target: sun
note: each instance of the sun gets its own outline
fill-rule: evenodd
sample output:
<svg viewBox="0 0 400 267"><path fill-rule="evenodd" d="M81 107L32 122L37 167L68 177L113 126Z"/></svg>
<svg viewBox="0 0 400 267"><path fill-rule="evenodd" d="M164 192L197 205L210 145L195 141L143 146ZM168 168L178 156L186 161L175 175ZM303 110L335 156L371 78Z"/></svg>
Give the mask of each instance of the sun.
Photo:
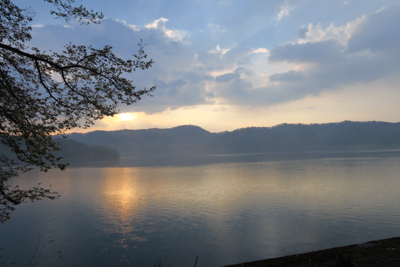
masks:
<svg viewBox="0 0 400 267"><path fill-rule="evenodd" d="M132 121L136 119L138 117L137 114L133 113L128 113L129 112L125 113L121 113L117 115L118 121L122 122L123 121Z"/></svg>

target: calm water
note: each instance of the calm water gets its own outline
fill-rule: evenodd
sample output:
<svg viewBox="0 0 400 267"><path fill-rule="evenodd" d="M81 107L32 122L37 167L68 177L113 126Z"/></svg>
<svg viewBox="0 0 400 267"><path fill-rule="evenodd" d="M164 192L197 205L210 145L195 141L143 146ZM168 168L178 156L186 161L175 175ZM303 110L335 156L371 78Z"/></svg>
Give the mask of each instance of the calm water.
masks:
<svg viewBox="0 0 400 267"><path fill-rule="evenodd" d="M172 267L193 266L197 255L199 267L218 266L363 242L400 235L400 157L381 154L360 154L346 158L340 156L320 158L291 157L239 156L207 158L197 165L187 163L157 166L147 166L124 160L115 166L69 168L66 172L54 171L47 173L33 172L14 179L13 183L26 187L52 184L52 188L63 196L54 202L46 200L22 205L13 213L11 221L0 225L0 266L26 266L38 248L30 266L149 266L161 258L163 265Z"/></svg>

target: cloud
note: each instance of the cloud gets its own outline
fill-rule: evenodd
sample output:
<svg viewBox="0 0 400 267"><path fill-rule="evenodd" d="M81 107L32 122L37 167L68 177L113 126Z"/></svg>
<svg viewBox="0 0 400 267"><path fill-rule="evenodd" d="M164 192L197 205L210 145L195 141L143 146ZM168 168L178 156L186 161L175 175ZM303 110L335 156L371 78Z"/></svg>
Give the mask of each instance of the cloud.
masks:
<svg viewBox="0 0 400 267"><path fill-rule="evenodd" d="M271 75L270 78L269 78L271 82L296 82L300 81L304 78L304 74L302 73L303 72L290 70L290 71L283 73L279 73Z"/></svg>
<svg viewBox="0 0 400 267"><path fill-rule="evenodd" d="M209 53L214 54L218 54L222 57L224 54L228 53L231 49L229 48L221 49L219 45L217 45L215 49L210 50Z"/></svg>
<svg viewBox="0 0 400 267"><path fill-rule="evenodd" d="M100 25L65 28L61 25L47 25L33 28L34 40L31 45L41 47L48 50L60 47L69 42L86 45L93 44L97 47L111 45L119 57L128 58L134 53L140 38L147 44L145 50L149 57L155 60L154 66L149 70L137 72L129 76L138 89L158 84L153 98L145 97L130 107L120 106L121 112L144 112L150 114L199 105L211 105L215 103L251 108L259 106L268 106L301 99L310 95L318 95L326 91L339 90L349 85L368 83L399 71L400 47L400 36L394 31L400 27L400 8L395 6L367 15L360 14L359 18L345 21L340 25L313 22L293 29L290 39L274 39L276 16L269 14L270 21L264 20L262 22L270 25L264 28L257 24L258 29L250 34L248 30L257 20L250 18L248 24L231 20L232 24L225 23L224 19L216 20L215 24L220 26L208 25L208 19L190 34L185 30L172 29L167 19L158 15L158 19L138 25L130 24L122 20L105 19ZM289 15L292 8L287 0L267 9L274 11L277 5L281 7L279 20ZM216 30L226 30L224 34L217 34L211 31L199 32L199 28L208 26Z"/></svg>
<svg viewBox="0 0 400 267"><path fill-rule="evenodd" d="M240 67L231 72L216 76L214 81L208 82L208 87L210 92L212 92L216 99L219 104L241 105L245 105L249 103L249 99L251 98L251 94L249 94L249 90L252 90L253 86L252 82L247 78L252 75L252 72L244 68Z"/></svg>
<svg viewBox="0 0 400 267"><path fill-rule="evenodd" d="M233 72L223 74L216 77L215 76L215 81L219 82L220 83L224 83L229 82L236 79L240 79L241 77L241 75L251 75L251 72L248 70L244 68L240 67L241 68L238 68Z"/></svg>
<svg viewBox="0 0 400 267"><path fill-rule="evenodd" d="M297 31L299 32L297 33L299 38L301 39L305 39L309 30L307 27L303 27Z"/></svg>
<svg viewBox="0 0 400 267"><path fill-rule="evenodd" d="M334 40L344 45L346 45L349 39L354 32L357 28L359 24L365 17L361 17L353 21L341 26L336 26L335 24L331 23L327 28L323 29L321 24L315 24L311 23L306 26L304 26L298 30L299 40L296 42L300 44L302 43L327 41L328 40Z"/></svg>
<svg viewBox="0 0 400 267"><path fill-rule="evenodd" d="M113 51L119 56L125 59L130 59L131 55L137 52L137 44L142 38L147 45L144 49L149 57L155 60L153 67L145 71L139 70L127 76L137 86L138 90L158 83L158 87L153 98L144 96L142 100L130 106L119 106L121 112L139 112L143 111L149 114L160 112L170 109L175 109L180 107L211 103L206 94L204 80L212 79L200 71L192 72L197 68L194 50L190 43L181 42L183 36L180 31L174 31L167 27L167 19L161 18L150 23L143 27L129 24L122 20L104 19L101 24L82 27L76 26L67 29L61 25L46 25L32 30L33 38L29 45L39 47L44 50L60 51L64 45L70 42L75 44L92 45L97 48L107 45L113 46ZM219 57L214 55L215 59Z"/></svg>
<svg viewBox="0 0 400 267"><path fill-rule="evenodd" d="M396 6L389 9L384 9L379 12L363 16L341 27L335 27L331 26L324 30L309 26L305 34L309 41L305 43L303 42L291 43L275 47L270 50L269 63L289 62L298 67L298 71L290 71L274 74L269 77L270 81L279 83L263 89L264 91L269 90L269 99L274 103L300 99L308 95L317 95L326 90L337 90L349 85L369 83L386 77L400 71L400 36L394 33L394 29L400 28L400 7Z"/></svg>
<svg viewBox="0 0 400 267"><path fill-rule="evenodd" d="M357 29L351 37L348 43L348 53L354 53L366 50L375 53L389 49L399 51L400 43L400 36L396 30L400 28L400 6L398 5L393 7L381 9L377 12L371 15L364 17L360 22Z"/></svg>
<svg viewBox="0 0 400 267"><path fill-rule="evenodd" d="M269 53L269 50L265 48L259 48L257 49L251 49L253 50L249 53L253 54L264 53Z"/></svg>
<svg viewBox="0 0 400 267"><path fill-rule="evenodd" d="M115 21L119 22L135 31L140 31L140 28L139 30L138 26L130 24L129 25L126 21L118 19L115 19Z"/></svg>
<svg viewBox="0 0 400 267"><path fill-rule="evenodd" d="M330 41L324 41L312 43L311 42L302 44L288 44L271 49L269 59L270 62L279 62L284 61L296 63L323 63L335 61L342 59L342 51L345 47L339 44L338 42L329 40Z"/></svg>
<svg viewBox="0 0 400 267"><path fill-rule="evenodd" d="M156 79L155 81L157 82L158 86L162 87L163 88L162 93L164 96L173 97L178 95L182 87L188 83L182 79L180 79L174 80L168 83L165 83L164 81Z"/></svg>
<svg viewBox="0 0 400 267"><path fill-rule="evenodd" d="M295 6L291 6L289 5L289 1L286 1L282 6L281 4L280 11L278 14L277 19L277 23L280 22L281 19L286 16L289 16L290 11L296 8Z"/></svg>
<svg viewBox="0 0 400 267"><path fill-rule="evenodd" d="M227 73L216 77L215 80L220 83L225 83L231 81L235 79L240 78L240 74L236 73Z"/></svg>
<svg viewBox="0 0 400 267"><path fill-rule="evenodd" d="M177 30L173 30L166 28L166 24L168 21L168 19L161 17L160 19L153 21L155 22L150 23L145 26L148 29L155 29L159 31L163 32L166 37L174 41L178 41L182 42L183 40L187 35L185 32Z"/></svg>
<svg viewBox="0 0 400 267"><path fill-rule="evenodd" d="M224 33L228 30L223 28L219 25L213 25L213 23L209 23L208 25L213 33Z"/></svg>
<svg viewBox="0 0 400 267"><path fill-rule="evenodd" d="M268 60L272 65L291 64L290 70L276 72L266 76L269 82L264 86L255 88L253 81L255 77L251 75L245 75L236 69L215 76L214 82L209 83L209 89L215 94L215 98L218 103L254 108L258 106L269 106L302 99L308 96L317 96L326 91L337 91L352 86L359 85L363 86L386 78L400 71L400 39L392 30L399 28L400 8L384 9L377 13L362 16L348 23L337 27L332 24L326 28L311 26L304 33L308 41L298 41L277 46L269 50ZM254 49L250 49L247 55L254 55Z"/></svg>

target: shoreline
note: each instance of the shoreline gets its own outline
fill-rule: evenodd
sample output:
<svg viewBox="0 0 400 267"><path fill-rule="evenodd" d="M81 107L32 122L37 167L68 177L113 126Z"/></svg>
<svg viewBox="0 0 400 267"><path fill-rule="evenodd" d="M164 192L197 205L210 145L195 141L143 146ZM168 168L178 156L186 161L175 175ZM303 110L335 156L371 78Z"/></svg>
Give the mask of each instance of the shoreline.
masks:
<svg viewBox="0 0 400 267"><path fill-rule="evenodd" d="M285 266L296 267L304 266L327 267L349 267L353 266L374 267L394 267L400 266L400 236L386 239L370 241L365 243L345 246L298 254L291 255L275 258L254 261L224 266L225 267L281 267Z"/></svg>

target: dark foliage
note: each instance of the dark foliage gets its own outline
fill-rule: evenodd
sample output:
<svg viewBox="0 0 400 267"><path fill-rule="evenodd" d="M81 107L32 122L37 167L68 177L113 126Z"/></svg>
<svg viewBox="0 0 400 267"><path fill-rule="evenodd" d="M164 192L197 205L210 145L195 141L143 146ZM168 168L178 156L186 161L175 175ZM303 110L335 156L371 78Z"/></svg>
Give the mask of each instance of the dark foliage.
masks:
<svg viewBox="0 0 400 267"><path fill-rule="evenodd" d="M142 95L149 95L155 88L137 90L131 80L124 78L125 74L140 69L145 70L152 66L153 60L146 60L143 43L139 43L138 53L133 55L133 59L124 60L114 55L110 46L99 49L71 44L66 45L62 53L46 53L35 47L28 49L26 43L31 39L29 23L33 20L28 10L22 10L10 0L0 0L0 143L10 148L15 158L0 154L0 221L3 222L9 219L9 211L26 200L34 201L43 198L54 199L54 195L50 190L39 187L28 190L10 187L6 182L12 177L36 167L44 171L54 167L63 170L66 166L55 153L60 148L51 135L63 135L65 131L77 127L89 127L98 119L116 114L118 104L123 103L129 105L141 99ZM99 23L103 15L87 9L82 6L74 6L74 0L44 0L57 8L51 13L57 17L67 20L77 20L82 24ZM61 78L56 81L55 76Z"/></svg>

